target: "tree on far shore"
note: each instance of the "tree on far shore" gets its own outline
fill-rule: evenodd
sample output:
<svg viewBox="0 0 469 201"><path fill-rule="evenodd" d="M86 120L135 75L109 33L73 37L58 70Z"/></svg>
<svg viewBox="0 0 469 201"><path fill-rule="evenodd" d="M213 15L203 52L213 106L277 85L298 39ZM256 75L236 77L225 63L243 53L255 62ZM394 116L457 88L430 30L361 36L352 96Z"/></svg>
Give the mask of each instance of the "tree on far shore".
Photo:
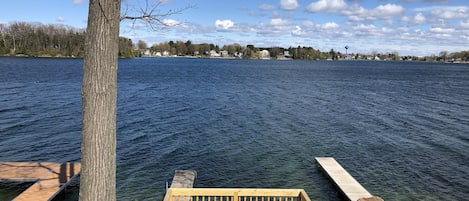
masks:
<svg viewBox="0 0 469 201"><path fill-rule="evenodd" d="M85 30L57 24L48 24L19 22L12 22L14 23L2 24L0 22L0 55L7 55L14 56L18 55L36 57L84 57ZM120 57L133 57L133 46L132 42L129 38L120 37L119 44L119 53Z"/></svg>

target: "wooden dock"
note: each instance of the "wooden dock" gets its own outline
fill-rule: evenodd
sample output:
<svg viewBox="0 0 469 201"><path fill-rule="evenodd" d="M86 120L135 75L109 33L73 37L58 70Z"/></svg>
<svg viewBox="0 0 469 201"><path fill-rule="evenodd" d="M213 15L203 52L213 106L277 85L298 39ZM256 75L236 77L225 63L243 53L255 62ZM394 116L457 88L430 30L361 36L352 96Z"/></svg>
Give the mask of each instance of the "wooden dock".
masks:
<svg viewBox="0 0 469 201"><path fill-rule="evenodd" d="M171 184L171 188L193 188L195 179L197 174L198 173L194 170L176 170Z"/></svg>
<svg viewBox="0 0 469 201"><path fill-rule="evenodd" d="M365 201L363 200L372 201L378 201L383 199L373 196L342 167L334 158L330 157L316 157L315 159L324 172L327 174L332 181L345 196L348 200L353 201Z"/></svg>
<svg viewBox="0 0 469 201"><path fill-rule="evenodd" d="M30 201L28 200L45 201L52 200L55 196L65 188L73 177L77 176L80 171L80 163L64 163L42 162L0 162L0 181L36 182L15 198L12 201Z"/></svg>

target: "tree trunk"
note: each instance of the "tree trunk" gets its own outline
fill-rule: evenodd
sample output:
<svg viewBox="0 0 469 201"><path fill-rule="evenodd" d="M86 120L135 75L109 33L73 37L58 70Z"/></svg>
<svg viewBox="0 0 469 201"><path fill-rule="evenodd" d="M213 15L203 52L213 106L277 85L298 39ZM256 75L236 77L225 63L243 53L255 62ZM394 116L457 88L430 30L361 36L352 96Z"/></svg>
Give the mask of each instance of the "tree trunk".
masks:
<svg viewBox="0 0 469 201"><path fill-rule="evenodd" d="M82 108L83 112L82 127L81 162L80 194L79 197L81 201L101 200L111 201L116 200L116 109L117 87L117 71L119 32L120 14L121 0L90 0L89 6L88 23L86 32L82 92Z"/></svg>

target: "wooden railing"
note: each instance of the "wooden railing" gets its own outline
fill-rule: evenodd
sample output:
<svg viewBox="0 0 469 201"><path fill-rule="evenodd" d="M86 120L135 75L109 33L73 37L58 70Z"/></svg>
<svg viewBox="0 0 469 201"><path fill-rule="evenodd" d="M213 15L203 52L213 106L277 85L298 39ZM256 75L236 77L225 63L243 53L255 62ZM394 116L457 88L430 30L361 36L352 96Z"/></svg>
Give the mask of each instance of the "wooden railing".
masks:
<svg viewBox="0 0 469 201"><path fill-rule="evenodd" d="M166 193L164 201L310 201L310 199L304 190L300 189L248 189L240 188L242 189L224 188L169 188Z"/></svg>

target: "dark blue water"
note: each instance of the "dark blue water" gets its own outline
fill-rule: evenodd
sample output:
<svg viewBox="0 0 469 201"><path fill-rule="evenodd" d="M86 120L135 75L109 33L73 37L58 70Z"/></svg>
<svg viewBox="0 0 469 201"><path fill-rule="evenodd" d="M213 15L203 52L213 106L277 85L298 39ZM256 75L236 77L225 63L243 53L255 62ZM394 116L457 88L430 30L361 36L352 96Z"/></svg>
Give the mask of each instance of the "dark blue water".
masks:
<svg viewBox="0 0 469 201"><path fill-rule="evenodd" d="M193 59L132 59L119 61L117 138L118 142L118 200L162 200L166 182L171 180L175 169L194 169L198 171L196 187L250 187L273 188L304 188L313 200L339 200L337 192L313 162L315 156L333 156L370 192L387 200L466 200L469 195L469 66L455 64L345 61L332 62ZM52 59L0 58L0 161L80 161L81 99L82 59Z"/></svg>

